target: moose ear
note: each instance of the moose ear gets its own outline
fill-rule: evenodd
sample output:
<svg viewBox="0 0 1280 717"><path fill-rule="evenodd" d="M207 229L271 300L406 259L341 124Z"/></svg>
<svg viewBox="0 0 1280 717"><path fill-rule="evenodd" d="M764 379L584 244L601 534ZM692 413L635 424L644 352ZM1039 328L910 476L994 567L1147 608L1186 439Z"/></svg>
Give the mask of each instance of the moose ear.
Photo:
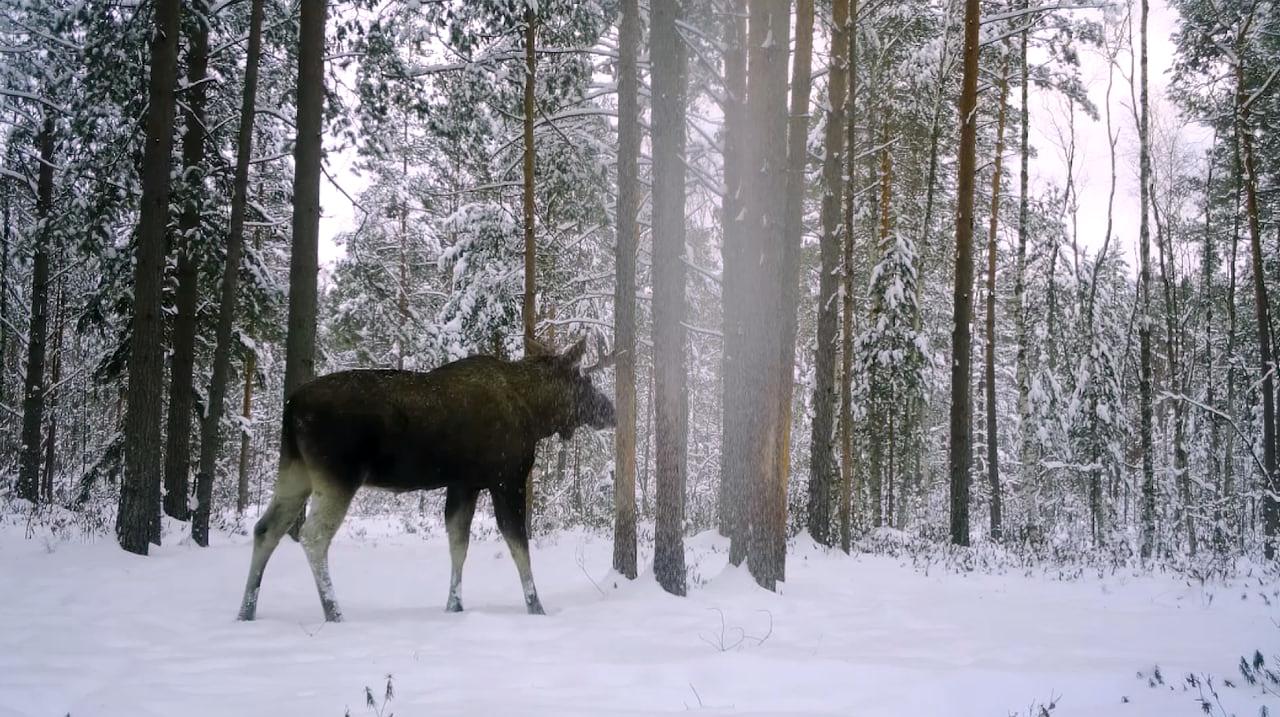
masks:
<svg viewBox="0 0 1280 717"><path fill-rule="evenodd" d="M586 336L580 338L568 349L560 357L561 362L568 366L577 366L584 356L586 349Z"/></svg>
<svg viewBox="0 0 1280 717"><path fill-rule="evenodd" d="M554 356L556 355L554 350L536 339L530 338L525 339L525 355L533 357L541 356L543 357Z"/></svg>

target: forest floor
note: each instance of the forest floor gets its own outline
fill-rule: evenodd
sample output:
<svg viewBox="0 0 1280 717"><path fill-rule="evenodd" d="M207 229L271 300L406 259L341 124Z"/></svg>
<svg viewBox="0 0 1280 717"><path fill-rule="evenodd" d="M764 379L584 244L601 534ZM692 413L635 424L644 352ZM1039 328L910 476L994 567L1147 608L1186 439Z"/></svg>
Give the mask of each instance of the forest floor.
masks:
<svg viewBox="0 0 1280 717"><path fill-rule="evenodd" d="M331 563L346 623L325 625L302 550L286 538L268 569L256 623L234 621L249 557L249 536L218 534L209 550L175 537L147 558L125 554L111 541L27 539L18 525L0 528L0 715L144 716L238 716L638 715L690 712L763 715L929 715L994 717L1034 714L1054 700L1053 717L1199 715L1201 691L1185 677L1212 675L1221 701L1211 714L1257 715L1263 706L1280 715L1280 697L1242 683L1239 660L1261 649L1272 667L1280 658L1280 585L1249 576L1206 586L1173 576L1089 573L1064 581L1052 570L978 575L881 556L853 556L822 550L803 537L792 544L782 594L764 592L740 569L728 568L724 539L705 533L686 541L692 586L687 599L665 595L647 573L631 584L612 575L609 538L574 531L536 540L532 563L547 617L526 616L515 570L491 523L479 515L465 575L462 614L444 613L450 562L442 530L407 535L390 520L351 520L334 543ZM389 674L395 695L383 706Z"/></svg>

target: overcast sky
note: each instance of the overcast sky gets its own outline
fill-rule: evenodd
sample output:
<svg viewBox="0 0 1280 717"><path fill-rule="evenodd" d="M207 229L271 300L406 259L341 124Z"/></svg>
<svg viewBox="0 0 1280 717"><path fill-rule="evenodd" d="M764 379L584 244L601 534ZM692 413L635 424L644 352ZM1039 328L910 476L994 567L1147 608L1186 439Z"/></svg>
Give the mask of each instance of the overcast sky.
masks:
<svg viewBox="0 0 1280 717"><path fill-rule="evenodd" d="M1101 246L1105 233L1109 170L1107 135L1102 115L1107 79L1107 63L1099 51L1089 50L1081 52L1082 79L1101 115L1096 122L1081 112L1076 118L1076 184L1080 199L1078 221L1080 245L1091 254ZM1118 182L1115 205L1113 241L1133 265L1139 224L1136 137L1129 97L1129 86L1118 72L1112 94L1112 123L1120 132L1117 163ZM1032 90L1031 142L1038 154L1031 161L1032 195L1052 182L1060 187L1066 182L1064 160L1055 129L1055 123L1065 130L1066 103L1058 96ZM1166 0L1150 1L1149 56L1153 104L1163 97L1174 52L1171 36L1177 26L1176 12L1167 7ZM329 267L344 253L333 241L335 236L355 228L361 215L339 189L326 179L321 185L320 259L322 266ZM351 172L352 152L331 152L326 156L330 173L353 198L365 187L365 181ZM1009 146L1006 166L1015 194L1017 174L1017 138ZM1188 140L1206 144L1208 137L1196 128L1187 129ZM1119 62L1127 69L1128 57L1124 53Z"/></svg>

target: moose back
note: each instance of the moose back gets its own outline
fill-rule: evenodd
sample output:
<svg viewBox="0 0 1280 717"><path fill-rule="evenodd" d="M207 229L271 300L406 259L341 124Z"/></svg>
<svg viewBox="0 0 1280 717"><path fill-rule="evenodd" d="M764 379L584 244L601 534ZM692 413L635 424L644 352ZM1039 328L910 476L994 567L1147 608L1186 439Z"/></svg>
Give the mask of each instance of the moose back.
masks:
<svg viewBox="0 0 1280 717"><path fill-rule="evenodd" d="M282 464L270 505L254 528L253 554L239 619L254 620L263 571L274 549L310 497L311 505L300 538L316 582L326 621L342 620L329 574L327 552L356 492L364 486L399 492L424 489L446 488L445 517L450 546L452 570L447 610L461 611L460 584L474 510L480 491L489 490L498 526L510 549L522 583L526 605L530 614L543 614L531 574L525 525L526 479L533 465L537 442L556 433L567 439L580 425L598 429L615 426L614 405L592 384L591 373L607 364L605 360L586 370L580 367L586 344L581 340L562 354L537 349L516 362L478 355L453 362L426 373L390 370L353 370L326 375L301 386L286 401L282 429Z"/></svg>

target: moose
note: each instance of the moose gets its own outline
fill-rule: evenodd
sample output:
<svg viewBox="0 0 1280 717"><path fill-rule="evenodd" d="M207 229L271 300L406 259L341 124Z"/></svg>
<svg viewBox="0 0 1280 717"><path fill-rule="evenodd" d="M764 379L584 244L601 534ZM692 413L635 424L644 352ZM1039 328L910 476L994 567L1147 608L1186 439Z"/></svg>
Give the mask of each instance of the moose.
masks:
<svg viewBox="0 0 1280 717"><path fill-rule="evenodd" d="M310 497L311 507L299 538L312 571L327 622L342 620L329 572L327 552L356 492L364 486L396 492L446 488L445 517L451 557L451 577L446 611L462 612L460 589L473 515L480 492L489 490L497 523L515 561L529 614L544 614L531 573L526 524L526 481L534 462L537 442L556 433L567 440L578 427L609 428L616 426L614 404L592 384L591 375L615 360L602 349L598 363L586 369L580 366L587 346L583 337L561 355L533 341L522 359L510 361L488 356L471 356L425 372L373 369L344 371L319 377L298 388L287 400L283 412L281 465L270 504L254 529L253 553L239 620L254 620L264 568L281 539Z"/></svg>

